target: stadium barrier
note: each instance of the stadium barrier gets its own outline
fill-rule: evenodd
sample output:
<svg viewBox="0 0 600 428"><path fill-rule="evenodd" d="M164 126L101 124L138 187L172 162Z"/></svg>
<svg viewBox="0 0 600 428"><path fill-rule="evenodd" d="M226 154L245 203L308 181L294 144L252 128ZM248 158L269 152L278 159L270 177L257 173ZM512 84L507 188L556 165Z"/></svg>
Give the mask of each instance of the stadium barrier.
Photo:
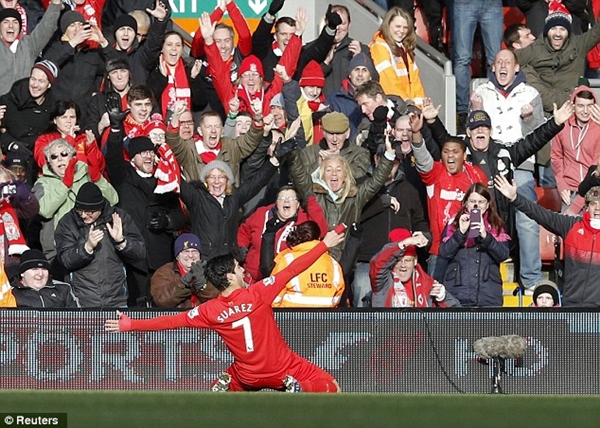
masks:
<svg viewBox="0 0 600 428"><path fill-rule="evenodd" d="M355 310L339 311L283 310L275 313L282 332L292 349L333 374L345 392L456 393L489 393L491 386L491 365L478 359L472 348L473 342L481 337L517 334L527 338L528 347L522 359L507 361L502 386L505 393L540 394L599 394L600 372L596 354L600 346L600 318L598 312L558 310L541 311L532 309L483 311L477 310L411 310L402 311L384 310L363 311ZM207 390L211 381L233 361L218 335L208 330L183 329L159 332L106 333L103 328L104 320L115 316L115 311L67 311L1 310L0 315L0 385L4 389ZM130 316L138 319L173 313L160 311L131 311Z"/></svg>

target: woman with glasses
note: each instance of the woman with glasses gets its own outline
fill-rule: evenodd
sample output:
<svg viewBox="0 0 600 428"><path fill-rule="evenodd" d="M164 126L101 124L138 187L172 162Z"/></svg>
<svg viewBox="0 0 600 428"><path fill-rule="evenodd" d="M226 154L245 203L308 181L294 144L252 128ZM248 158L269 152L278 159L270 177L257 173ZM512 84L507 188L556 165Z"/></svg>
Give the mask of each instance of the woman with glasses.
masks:
<svg viewBox="0 0 600 428"><path fill-rule="evenodd" d="M81 112L79 106L73 101L69 99L63 99L56 103L50 117L50 122L47 130L37 138L34 148L34 157L39 168L42 168L47 162L44 150L49 143L57 139L63 139L73 146L75 150L77 159L85 163L93 162L101 172L105 170L105 161L104 157L100 151L94 134L90 129L80 133L79 123L81 118Z"/></svg>
<svg viewBox="0 0 600 428"><path fill-rule="evenodd" d="M459 300L462 306L471 307L484 307L503 306L502 280L499 265L509 257L509 237L504 230L504 222L497 212L494 200L487 186L482 183L474 183L468 188L459 213L452 223L448 224L442 236L442 243L439 250L441 256L448 260L448 265L443 282L449 292Z"/></svg>
<svg viewBox="0 0 600 428"><path fill-rule="evenodd" d="M322 210L313 194L307 198L303 208L296 189L292 186L286 185L279 189L276 202L269 205L260 207L239 226L237 237L239 246L246 255L243 267L256 282L270 274L274 264L273 257L288 247L286 238L297 224L310 220L315 221L322 232L318 238L322 238L328 227ZM261 250L263 243L271 246L270 256L267 260L261 261ZM266 264L265 272L261 272L262 264ZM269 240L265 243L266 235L271 235Z"/></svg>
<svg viewBox="0 0 600 428"><path fill-rule="evenodd" d="M200 238L201 246L201 253L204 259L209 260L217 256L229 254L237 250L237 231L240 217L239 211L243 204L253 197L266 183L274 172L276 161L266 162L256 175L253 180L243 183L240 187L234 188L234 177L230 167L224 162L220 160L213 160L204 167L200 173L201 181L188 182L184 180L181 181L181 199L188 208L192 232Z"/></svg>
<svg viewBox="0 0 600 428"><path fill-rule="evenodd" d="M284 83L281 77L276 74L271 83L266 84L264 78L265 74L260 59L253 55L247 56L242 62L238 70L238 79L237 84L232 83L229 63L222 59L214 39L216 22L211 23L210 15L206 12L202 14L200 27L205 43L206 58L209 64L208 72L212 77L217 94L228 115L231 109L229 104L232 100L239 100L239 111L252 111L251 104L256 97L262 101L264 115L270 114L270 100L281 92ZM289 76L293 76L299 59L301 47L301 40L293 34L280 59L279 64L285 67Z"/></svg>
<svg viewBox="0 0 600 428"><path fill-rule="evenodd" d="M48 144L43 151L47 162L42 168L42 174L38 179L32 189L40 204L40 209L39 213L42 218L42 229L40 235L40 240L44 253L52 264L56 254L54 236L54 232L59 220L74 207L77 193L80 187L84 184L91 181L95 182L111 205L115 205L118 201L117 192L109 182L103 177L98 169L81 161L76 158L76 149L65 139L58 138Z"/></svg>

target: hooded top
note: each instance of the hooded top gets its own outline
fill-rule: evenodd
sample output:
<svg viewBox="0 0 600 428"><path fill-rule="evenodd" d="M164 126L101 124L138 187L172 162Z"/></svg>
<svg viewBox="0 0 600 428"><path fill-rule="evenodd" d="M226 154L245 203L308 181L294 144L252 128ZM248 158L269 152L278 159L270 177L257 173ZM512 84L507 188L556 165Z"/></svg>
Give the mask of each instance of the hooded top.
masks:
<svg viewBox="0 0 600 428"><path fill-rule="evenodd" d="M576 116L572 115L567 121L563 130L552 140L551 155L551 164L554 171L559 192L565 190L576 191L579 185L585 177L590 166L596 164L600 150L600 126L591 119L582 126L579 125ZM574 104L577 95L583 91L590 91L595 105L598 101L593 90L586 86L578 86L571 95L571 100Z"/></svg>

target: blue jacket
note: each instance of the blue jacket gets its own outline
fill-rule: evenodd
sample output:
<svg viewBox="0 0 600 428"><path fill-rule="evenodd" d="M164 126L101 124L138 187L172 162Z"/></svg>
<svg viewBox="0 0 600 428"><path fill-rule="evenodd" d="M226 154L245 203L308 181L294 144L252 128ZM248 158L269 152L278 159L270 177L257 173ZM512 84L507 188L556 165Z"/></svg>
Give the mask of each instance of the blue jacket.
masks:
<svg viewBox="0 0 600 428"><path fill-rule="evenodd" d="M449 260L443 283L448 291L459 300L462 306L481 307L502 306L503 302L502 281L499 266L501 262L509 257L509 241L500 242L489 232L484 239L476 238L476 246L465 247L468 232L463 234L460 230L456 230L451 237L441 244L439 250L440 256Z"/></svg>

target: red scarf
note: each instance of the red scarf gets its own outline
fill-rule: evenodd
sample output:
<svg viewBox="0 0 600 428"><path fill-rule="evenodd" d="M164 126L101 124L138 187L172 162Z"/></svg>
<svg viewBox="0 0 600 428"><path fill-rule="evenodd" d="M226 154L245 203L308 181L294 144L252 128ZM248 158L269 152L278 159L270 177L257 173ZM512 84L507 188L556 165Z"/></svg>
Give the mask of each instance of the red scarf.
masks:
<svg viewBox="0 0 600 428"><path fill-rule="evenodd" d="M21 35L27 35L28 33L28 23L27 14L25 10L21 5L17 4L15 6L15 10L18 12L21 17Z"/></svg>
<svg viewBox="0 0 600 428"><path fill-rule="evenodd" d="M259 99L264 102L265 98L264 96L265 92L264 87L257 91L253 94L251 94L240 84L235 92L240 100L240 107L239 112L247 111L252 113L251 101L255 99Z"/></svg>
<svg viewBox="0 0 600 428"><path fill-rule="evenodd" d="M323 104L324 104L326 100L322 92L321 94L318 99L319 100L313 101L307 101L308 105L312 112L316 112L319 111L319 107Z"/></svg>
<svg viewBox="0 0 600 428"><path fill-rule="evenodd" d="M2 198L0 204L0 256L3 263L6 260L7 256L21 254L29 248L21 231L16 213L10 202L6 198Z"/></svg>
<svg viewBox="0 0 600 428"><path fill-rule="evenodd" d="M203 141L201 137L196 138L196 147L198 154L202 160L203 164L207 164L217 159L217 157L222 147L221 140L214 149L210 149L205 146Z"/></svg>
<svg viewBox="0 0 600 428"><path fill-rule="evenodd" d="M281 50L277 41L274 41L272 44L272 50L277 57L281 57L283 55L283 51Z"/></svg>
<svg viewBox="0 0 600 428"><path fill-rule="evenodd" d="M394 282L386 298L386 303L385 307L393 307L392 300L396 293L396 289L400 289L403 287L409 302L404 302L405 307L428 307L428 300L433 284L433 279L424 274L420 265L417 265L413 272L412 278L403 284L397 278L393 277Z"/></svg>
<svg viewBox="0 0 600 428"><path fill-rule="evenodd" d="M76 5L74 10L80 13L84 16L85 21L97 25L100 30L102 30L101 20L101 16L104 6L105 0L86 0L82 5ZM99 44L96 42L91 40L87 40L82 44L90 49L95 49L99 48Z"/></svg>
<svg viewBox="0 0 600 428"><path fill-rule="evenodd" d="M157 179L157 183L154 192L158 194L167 193L173 191L179 194L180 190L181 177L180 168L170 147L166 144L161 144L157 150L159 160L154 175Z"/></svg>
<svg viewBox="0 0 600 428"><path fill-rule="evenodd" d="M161 102L163 117L167 117L167 111L175 102L180 100L185 102L188 109L191 109L191 92L183 60L180 58L177 64L176 64L174 73L171 72L171 67L166 66L167 76L167 84L161 95ZM164 56L161 55L164 61Z"/></svg>

